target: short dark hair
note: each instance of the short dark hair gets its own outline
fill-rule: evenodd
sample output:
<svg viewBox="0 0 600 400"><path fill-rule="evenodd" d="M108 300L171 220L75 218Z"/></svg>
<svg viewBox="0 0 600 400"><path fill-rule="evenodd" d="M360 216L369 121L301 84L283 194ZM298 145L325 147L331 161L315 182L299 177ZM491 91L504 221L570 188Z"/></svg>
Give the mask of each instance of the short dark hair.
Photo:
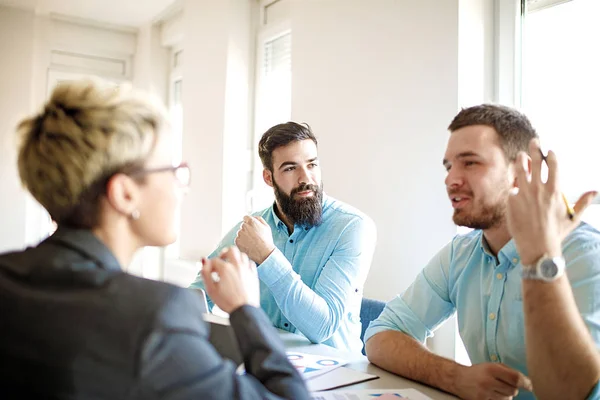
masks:
<svg viewBox="0 0 600 400"><path fill-rule="evenodd" d="M512 108L500 105L492 104L483 104L467 108L463 108L453 119L448 128L449 132L453 132L464 127L476 125L484 125L494 128L500 139L501 145L507 160L515 162L518 152L523 151L528 152L528 146L531 139L539 137L528 118L522 113Z"/></svg>
<svg viewBox="0 0 600 400"><path fill-rule="evenodd" d="M289 143L308 139L312 140L317 147L318 142L309 125L305 123L301 124L289 121L289 122L276 125L267 130L262 136L259 142L258 150L260 158L264 168L273 171L273 167L272 152L277 148L288 145Z"/></svg>

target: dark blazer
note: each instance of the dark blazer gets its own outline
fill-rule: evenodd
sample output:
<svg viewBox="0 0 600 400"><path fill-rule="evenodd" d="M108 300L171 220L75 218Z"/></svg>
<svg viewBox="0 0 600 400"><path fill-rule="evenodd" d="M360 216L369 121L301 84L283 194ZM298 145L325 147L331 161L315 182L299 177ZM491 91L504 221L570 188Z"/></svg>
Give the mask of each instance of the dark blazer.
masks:
<svg viewBox="0 0 600 400"><path fill-rule="evenodd" d="M114 256L90 231L59 229L55 234L37 246L24 251L0 255L0 398L71 399L270 399L280 398L307 399L308 395L303 380L287 359L283 345L267 317L260 309L248 306L241 307L229 316L244 358L247 374L239 375L233 362L222 359L208 341L208 328L201 317L199 296L190 290L133 276L123 272Z"/></svg>

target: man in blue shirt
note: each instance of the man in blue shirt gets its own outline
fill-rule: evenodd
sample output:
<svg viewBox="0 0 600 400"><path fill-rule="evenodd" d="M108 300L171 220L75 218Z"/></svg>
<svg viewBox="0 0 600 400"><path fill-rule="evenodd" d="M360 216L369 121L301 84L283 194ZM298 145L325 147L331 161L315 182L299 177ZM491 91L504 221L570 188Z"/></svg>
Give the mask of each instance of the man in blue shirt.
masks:
<svg viewBox="0 0 600 400"><path fill-rule="evenodd" d="M527 152L529 143L537 135L526 117L515 110L498 105L482 105L461 110L448 127L451 132L443 162L448 174L445 181L448 196L454 209L453 220L458 225L473 228L471 233L458 236L438 252L405 292L388 303L380 317L371 323L365 335L367 354L371 362L395 373L442 389L464 399L532 399L528 354L523 307L522 272L530 270L532 259L521 258L509 231L507 221L507 202L517 184L517 154L521 151ZM585 224L581 224L563 240L562 249L568 275L579 312L596 343L600 343L600 302L598 278L600 274L600 232ZM467 367L431 353L422 345L435 329L456 312L459 332L473 365ZM548 332L549 335L562 335L562 332ZM552 313L547 312L544 318L553 318ZM536 279L530 275L525 279Z"/></svg>
<svg viewBox="0 0 600 400"><path fill-rule="evenodd" d="M360 352L362 348L360 314L363 286L369 270L376 241L376 229L372 220L361 212L324 194L317 151L317 141L309 126L290 122L271 127L262 137L259 143L259 155L264 166L263 180L274 189L275 203L266 209L246 217L227 234L209 258L218 257L222 249L234 244L258 265L258 274L261 282L260 287L261 306L276 327L291 332L299 332L315 343L323 343L342 350ZM200 275L191 287L204 287Z"/></svg>

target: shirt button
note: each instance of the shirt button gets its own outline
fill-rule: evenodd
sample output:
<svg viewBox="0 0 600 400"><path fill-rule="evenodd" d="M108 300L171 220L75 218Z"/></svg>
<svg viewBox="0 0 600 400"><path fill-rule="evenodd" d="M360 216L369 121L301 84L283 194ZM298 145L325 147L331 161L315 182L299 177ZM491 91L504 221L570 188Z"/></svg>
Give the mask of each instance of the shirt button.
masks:
<svg viewBox="0 0 600 400"><path fill-rule="evenodd" d="M498 361L498 358L496 354L492 354L490 357L490 359L494 362Z"/></svg>
<svg viewBox="0 0 600 400"><path fill-rule="evenodd" d="M292 243L295 241L292 239L290 239L289 242Z"/></svg>
<svg viewBox="0 0 600 400"><path fill-rule="evenodd" d="M284 323L284 327L287 327L285 328L289 327L289 324L288 323Z"/></svg>
<svg viewBox="0 0 600 400"><path fill-rule="evenodd" d="M497 279L499 280L503 279L504 275L502 273L498 273L496 276Z"/></svg>
<svg viewBox="0 0 600 400"><path fill-rule="evenodd" d="M495 320L496 318L496 317L495 313L490 313L489 315L489 319L491 320Z"/></svg>
<svg viewBox="0 0 600 400"><path fill-rule="evenodd" d="M512 261L514 264L518 264L519 260L517 258L513 258Z"/></svg>

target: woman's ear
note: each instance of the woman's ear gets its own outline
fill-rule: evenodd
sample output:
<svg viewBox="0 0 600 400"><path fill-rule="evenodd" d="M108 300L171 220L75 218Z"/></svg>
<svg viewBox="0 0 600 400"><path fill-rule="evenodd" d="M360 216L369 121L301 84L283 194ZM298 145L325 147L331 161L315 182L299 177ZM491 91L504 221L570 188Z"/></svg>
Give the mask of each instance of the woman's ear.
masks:
<svg viewBox="0 0 600 400"><path fill-rule="evenodd" d="M135 209L137 211L140 194L139 185L130 177L124 174L119 173L112 176L107 183L106 190L106 196L109 204L117 211L124 215L131 216Z"/></svg>

